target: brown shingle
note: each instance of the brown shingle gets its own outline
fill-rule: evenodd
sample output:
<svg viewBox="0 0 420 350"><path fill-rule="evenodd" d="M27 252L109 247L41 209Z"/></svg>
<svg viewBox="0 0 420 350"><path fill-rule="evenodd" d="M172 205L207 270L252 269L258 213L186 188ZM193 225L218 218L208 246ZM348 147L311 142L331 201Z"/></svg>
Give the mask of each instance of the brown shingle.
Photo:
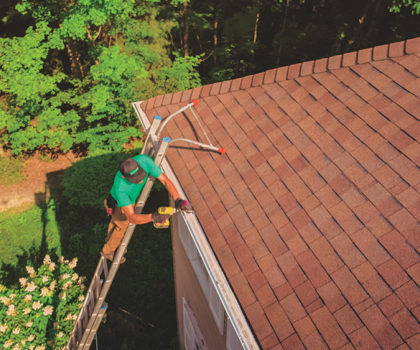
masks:
<svg viewBox="0 0 420 350"><path fill-rule="evenodd" d="M318 332L315 326L309 317L307 317L298 321L293 324L296 330L303 342L307 348L322 349L328 349L327 345L321 337Z"/></svg>
<svg viewBox="0 0 420 350"><path fill-rule="evenodd" d="M394 43L391 43L389 46L389 57L395 57L402 56L404 53L404 42L398 42Z"/></svg>
<svg viewBox="0 0 420 350"><path fill-rule="evenodd" d="M285 339L289 336L294 333L293 327L292 326L281 306L277 303L274 303L267 308L267 315L276 333L281 341Z"/></svg>
<svg viewBox="0 0 420 350"><path fill-rule="evenodd" d="M327 68L327 63L328 59L326 58L322 58L324 59L319 59L315 61L314 72L314 73L318 73L325 72Z"/></svg>
<svg viewBox="0 0 420 350"><path fill-rule="evenodd" d="M311 317L314 322L322 335L328 344L332 349L337 349L349 342L339 326L337 322L327 308L324 307L319 309L311 314Z"/></svg>
<svg viewBox="0 0 420 350"><path fill-rule="evenodd" d="M201 99L195 109L214 144L228 149L226 155L172 148L168 152L168 158L246 315L262 348L368 348L417 344L415 317L420 317L420 258L416 251L420 246L419 220L420 216L420 130L418 123L420 107L418 78L420 74L420 37L406 41L388 44L335 56L273 69L230 81L226 81L150 99L142 105L150 119L156 114L166 117L193 99ZM188 109L168 125L165 134L173 138L203 136Z"/></svg>
<svg viewBox="0 0 420 350"><path fill-rule="evenodd" d="M287 75L287 79L292 79L296 78L301 75L300 74L301 65L302 64L298 63L290 66L289 67Z"/></svg>
<svg viewBox="0 0 420 350"><path fill-rule="evenodd" d="M393 348L404 342L393 328L388 321L380 311L376 305L375 305L360 314L361 318L373 335L378 343L383 347Z"/></svg>
<svg viewBox="0 0 420 350"><path fill-rule="evenodd" d="M416 53L420 52L420 38L418 37L416 38L410 39L406 41L405 46L405 52L408 54L412 53Z"/></svg>
<svg viewBox="0 0 420 350"><path fill-rule="evenodd" d="M330 312L334 312L339 309L345 305L346 305L346 302L342 294L335 284L334 282L330 282L321 287L317 288L317 291L320 296L327 307L330 311Z"/></svg>
<svg viewBox="0 0 420 350"><path fill-rule="evenodd" d="M315 288L317 288L322 286L330 281L330 279L328 275L323 268L315 256L310 250L307 250L295 258L297 259L297 261L308 277L311 281Z"/></svg>
<svg viewBox="0 0 420 350"><path fill-rule="evenodd" d="M410 338L410 337L420 333L420 323L405 309L403 309L389 319L392 324L399 333L404 339Z"/></svg>
<svg viewBox="0 0 420 350"><path fill-rule="evenodd" d="M378 60L385 60L383 59L387 58L388 52L388 45L380 45L382 46L378 46L373 49L373 58L375 61Z"/></svg>
<svg viewBox="0 0 420 350"><path fill-rule="evenodd" d="M366 262L353 269L353 272L357 278L374 301L377 302L383 299L391 294L392 292L373 267L369 262Z"/></svg>
<svg viewBox="0 0 420 350"><path fill-rule="evenodd" d="M413 310L416 306L420 305L420 291L417 285L412 281L409 281L397 289L396 293L397 293L398 296L403 302L407 307L409 310Z"/></svg>
<svg viewBox="0 0 420 350"><path fill-rule="evenodd" d="M354 346L359 349L375 349L380 348L378 344L366 328L367 327L363 327L353 332L349 335L351 341Z"/></svg>

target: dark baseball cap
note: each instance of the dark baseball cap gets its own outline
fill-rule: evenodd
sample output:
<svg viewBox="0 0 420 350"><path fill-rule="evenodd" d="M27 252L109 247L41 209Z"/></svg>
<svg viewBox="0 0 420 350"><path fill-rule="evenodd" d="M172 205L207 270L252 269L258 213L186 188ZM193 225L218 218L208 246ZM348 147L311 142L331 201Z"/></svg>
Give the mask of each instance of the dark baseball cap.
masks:
<svg viewBox="0 0 420 350"><path fill-rule="evenodd" d="M133 158L129 158L121 162L120 165L119 169L124 178L133 183L139 183L145 178L147 174Z"/></svg>

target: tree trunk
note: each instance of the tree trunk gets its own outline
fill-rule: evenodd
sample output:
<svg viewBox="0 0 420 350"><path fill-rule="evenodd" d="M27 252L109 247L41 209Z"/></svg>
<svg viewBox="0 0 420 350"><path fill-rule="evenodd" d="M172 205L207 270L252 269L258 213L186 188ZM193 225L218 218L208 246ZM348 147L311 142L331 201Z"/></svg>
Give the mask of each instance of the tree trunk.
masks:
<svg viewBox="0 0 420 350"><path fill-rule="evenodd" d="M68 39L65 44L66 50L69 58L70 64L70 69L72 74L76 77L82 78L84 75L84 73L82 65L80 61L80 55L72 46L70 42L71 39Z"/></svg>
<svg viewBox="0 0 420 350"><path fill-rule="evenodd" d="M188 45L189 39L189 29L188 10L188 0L184 0L183 9L184 30L183 41L184 54L185 56L189 56L189 43Z"/></svg>
<svg viewBox="0 0 420 350"><path fill-rule="evenodd" d="M218 21L217 11L216 9L213 25L213 51L216 52L216 50L218 43L218 26L219 22ZM216 64L217 59L217 55L215 54L213 57L214 64Z"/></svg>
<svg viewBox="0 0 420 350"><path fill-rule="evenodd" d="M255 44L257 42L258 32L258 26L260 15L260 11L258 11L256 17L255 25L254 26L254 30L253 43Z"/></svg>

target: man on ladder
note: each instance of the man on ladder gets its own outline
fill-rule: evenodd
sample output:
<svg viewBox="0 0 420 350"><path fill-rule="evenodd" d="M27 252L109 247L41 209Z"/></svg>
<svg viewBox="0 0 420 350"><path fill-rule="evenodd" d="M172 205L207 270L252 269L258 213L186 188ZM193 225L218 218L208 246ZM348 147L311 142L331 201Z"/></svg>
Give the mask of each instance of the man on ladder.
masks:
<svg viewBox="0 0 420 350"><path fill-rule="evenodd" d="M183 210L186 206L187 200L181 199L174 185L149 156L145 155L138 155L121 162L119 170L115 176L113 185L109 196L105 201L105 206L108 213L111 217L105 244L101 252L105 258L112 261L114 257L114 253L118 248L130 223L135 224L143 224L151 222L156 223L160 223L166 221L168 216L156 212L152 214L137 214L134 205L146 182L148 176L150 175L157 179L165 186L169 193L175 201L175 208ZM126 259L123 257L119 263L124 263Z"/></svg>

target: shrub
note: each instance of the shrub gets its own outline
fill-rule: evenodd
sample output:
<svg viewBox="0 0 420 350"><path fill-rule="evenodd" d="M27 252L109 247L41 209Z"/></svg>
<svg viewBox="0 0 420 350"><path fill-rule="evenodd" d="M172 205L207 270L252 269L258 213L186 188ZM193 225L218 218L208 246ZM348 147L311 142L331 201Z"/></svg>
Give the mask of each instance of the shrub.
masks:
<svg viewBox="0 0 420 350"><path fill-rule="evenodd" d="M77 263L77 257L70 262L60 257L57 264L51 261L50 257L46 254L42 266L35 270L32 266L27 266L28 277L19 279L21 288L16 290L0 285L0 343L6 349L22 349L36 350L63 349L67 343L80 309L83 303L85 287L83 283L85 279L73 271Z"/></svg>
<svg viewBox="0 0 420 350"><path fill-rule="evenodd" d="M66 170L62 181L63 195L69 199L69 204L75 207L94 208L103 208L103 201L108 195L111 189L115 175L118 170L119 165L122 160L130 157L128 153L121 152L117 153L111 153L99 156L89 157L79 161Z"/></svg>

